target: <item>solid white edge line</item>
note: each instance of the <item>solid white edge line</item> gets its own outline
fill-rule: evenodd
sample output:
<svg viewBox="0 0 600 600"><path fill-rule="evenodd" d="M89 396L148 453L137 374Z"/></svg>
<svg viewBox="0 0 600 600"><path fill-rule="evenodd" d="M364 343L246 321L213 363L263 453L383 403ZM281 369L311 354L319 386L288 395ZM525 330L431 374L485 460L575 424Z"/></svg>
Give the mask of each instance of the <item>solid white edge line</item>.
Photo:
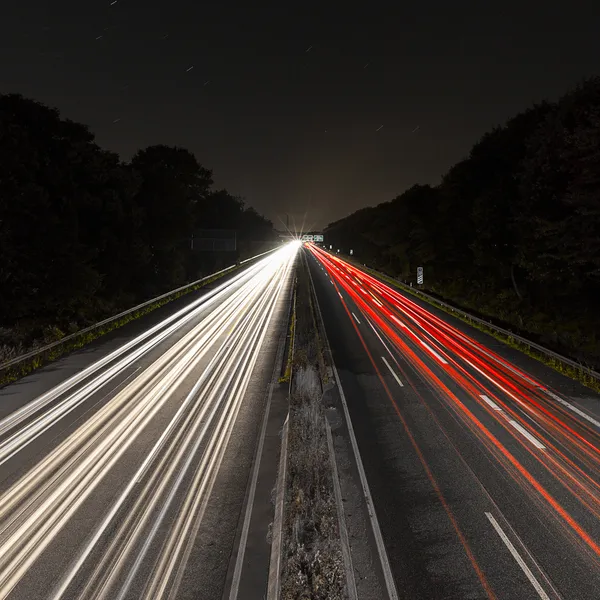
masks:
<svg viewBox="0 0 600 600"><path fill-rule="evenodd" d="M280 595L281 577L282 552L283 538L283 520L285 496L285 484L287 469L287 456L289 425L289 414L288 412L282 431L282 437L281 452L278 469L278 474L276 486L275 513L272 530L273 534L271 545L267 591L265 596L266 600L279 600Z"/></svg>
<svg viewBox="0 0 600 600"><path fill-rule="evenodd" d="M545 446L516 421L511 419L509 422L516 429L531 442L535 446L539 449L545 449Z"/></svg>
<svg viewBox="0 0 600 600"><path fill-rule="evenodd" d="M404 386L402 382L394 371L391 366L385 358L386 357L381 356L382 359L399 385L404 388Z"/></svg>
<svg viewBox="0 0 600 600"><path fill-rule="evenodd" d="M359 325L361 324L359 319L358 318L355 314L356 313L352 312L352 315L356 321Z"/></svg>
<svg viewBox="0 0 600 600"><path fill-rule="evenodd" d="M558 402L569 409L585 419L600 429L600 422L595 419L577 407L568 402L553 392L547 389L538 386L538 390L539 389Z"/></svg>
<svg viewBox="0 0 600 600"><path fill-rule="evenodd" d="M373 532L381 564L389 599L390 600L399 600L389 561L384 544L380 526L377 517L373 500L367 480L366 475L358 447L347 404L337 369L333 360L333 355L329 346L329 341L324 331L324 342L331 358L331 365L335 380L338 388L351 443L357 466ZM315 296L315 305L320 321L324 324L322 315L318 301ZM309 277L314 290L314 285L311 274L309 269Z"/></svg>
<svg viewBox="0 0 600 600"><path fill-rule="evenodd" d="M334 362L332 360L332 368L339 392L355 458L360 477L372 527L385 580L388 594L390 600L399 600L384 543L376 513L374 504L368 484L365 471L359 451L357 442L350 417L347 404L337 369Z"/></svg>
<svg viewBox="0 0 600 600"><path fill-rule="evenodd" d="M480 396L493 410L497 411L502 412L502 409L486 395L481 394Z"/></svg>
<svg viewBox="0 0 600 600"><path fill-rule="evenodd" d="M534 575L510 540L500 526L494 517L489 511L484 513L501 539L534 588L542 600L550 600L550 597L546 593Z"/></svg>
<svg viewBox="0 0 600 600"><path fill-rule="evenodd" d="M432 348L425 342L419 338L419 342L433 355L442 363L444 364L448 364L446 360Z"/></svg>

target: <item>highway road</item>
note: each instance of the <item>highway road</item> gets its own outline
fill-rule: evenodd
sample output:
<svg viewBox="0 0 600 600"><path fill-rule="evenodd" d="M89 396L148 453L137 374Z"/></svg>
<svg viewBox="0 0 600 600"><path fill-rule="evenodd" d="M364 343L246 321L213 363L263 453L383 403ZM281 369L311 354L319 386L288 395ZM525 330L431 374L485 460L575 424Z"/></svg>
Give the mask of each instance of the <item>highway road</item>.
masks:
<svg viewBox="0 0 600 600"><path fill-rule="evenodd" d="M311 245L309 249L309 265L329 342L355 435L399 598L431 600L484 598L593 600L600 597L600 400L599 396L408 294L403 294L344 261Z"/></svg>
<svg viewBox="0 0 600 600"><path fill-rule="evenodd" d="M276 370L275 356L286 330L293 263L299 244L290 244L255 263L147 329L106 349L101 346L88 356L83 352L65 359L80 367L68 377L61 377L61 365L48 367L0 391L0 599L97 599L222 598L265 405L265 391Z"/></svg>

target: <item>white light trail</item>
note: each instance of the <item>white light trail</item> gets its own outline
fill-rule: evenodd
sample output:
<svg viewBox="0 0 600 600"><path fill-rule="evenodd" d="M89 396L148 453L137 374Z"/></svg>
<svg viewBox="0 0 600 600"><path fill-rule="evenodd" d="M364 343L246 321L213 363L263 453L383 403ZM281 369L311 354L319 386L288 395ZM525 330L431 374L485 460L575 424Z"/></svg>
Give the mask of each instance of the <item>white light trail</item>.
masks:
<svg viewBox="0 0 600 600"><path fill-rule="evenodd" d="M117 599L131 594L145 559L156 561L146 576L144 597L161 598L172 595L181 581L187 561L262 344L278 302L284 292L299 244L292 243L266 258L92 366L0 422L0 465L6 462L43 433L104 388L110 382L183 326L190 329L146 368L131 374L123 387L117 386L107 401L0 496L0 599L6 598L77 512L82 509L105 479L141 443L138 463L120 492L111 501L61 576L50 598L63 598L76 578L87 577L80 593L82 598ZM155 442L146 448L142 436L160 415L172 414ZM84 567L101 541L102 553L88 572ZM169 528L161 527L169 514ZM127 515L118 512L127 504Z"/></svg>

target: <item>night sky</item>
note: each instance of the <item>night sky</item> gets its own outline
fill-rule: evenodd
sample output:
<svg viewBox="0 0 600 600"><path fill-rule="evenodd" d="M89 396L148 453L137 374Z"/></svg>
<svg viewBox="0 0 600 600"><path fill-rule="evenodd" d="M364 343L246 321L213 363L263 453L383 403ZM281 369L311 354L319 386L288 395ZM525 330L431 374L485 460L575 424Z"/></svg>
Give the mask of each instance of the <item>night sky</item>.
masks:
<svg viewBox="0 0 600 600"><path fill-rule="evenodd" d="M600 2L506 2L460 1L336 3L336 8L313 8L304 3L266 4L172 0L145 3L140 0L20 0L3 3L0 14L0 92L18 92L60 109L63 116L89 125L101 146L118 152L124 160L146 145L162 143L188 147L203 165L213 169L216 185L241 196L280 227L285 214L318 228L361 207L389 200L415 183L436 183L447 169L466 154L481 134L541 99L555 99L582 78L600 72Z"/></svg>

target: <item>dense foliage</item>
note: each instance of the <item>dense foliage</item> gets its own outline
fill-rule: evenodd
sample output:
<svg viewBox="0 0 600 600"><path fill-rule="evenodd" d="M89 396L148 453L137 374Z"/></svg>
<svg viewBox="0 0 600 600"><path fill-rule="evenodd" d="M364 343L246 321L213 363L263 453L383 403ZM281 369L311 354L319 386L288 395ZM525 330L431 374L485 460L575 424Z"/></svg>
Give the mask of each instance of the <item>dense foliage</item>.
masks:
<svg viewBox="0 0 600 600"><path fill-rule="evenodd" d="M17 328L35 335L45 326L52 325L63 329L76 328L229 265L242 255L257 251L260 244L275 240L272 224L227 191L212 189L212 173L198 163L194 155L186 149L159 145L140 150L129 163L123 163L116 154L100 149L87 126L60 118L58 111L18 95L0 95L0 327L13 331ZM237 232L238 250L234 253L214 253L194 251L190 240L197 229L229 229Z"/></svg>
<svg viewBox="0 0 600 600"><path fill-rule="evenodd" d="M416 185L390 202L361 210L328 226L325 240L346 252L351 248L358 259L404 280L415 282L417 266L424 266L426 288L460 305L483 314L591 364L600 365L600 135L600 78L587 80L556 102L537 105L483 136L466 158L451 168L438 186Z"/></svg>

